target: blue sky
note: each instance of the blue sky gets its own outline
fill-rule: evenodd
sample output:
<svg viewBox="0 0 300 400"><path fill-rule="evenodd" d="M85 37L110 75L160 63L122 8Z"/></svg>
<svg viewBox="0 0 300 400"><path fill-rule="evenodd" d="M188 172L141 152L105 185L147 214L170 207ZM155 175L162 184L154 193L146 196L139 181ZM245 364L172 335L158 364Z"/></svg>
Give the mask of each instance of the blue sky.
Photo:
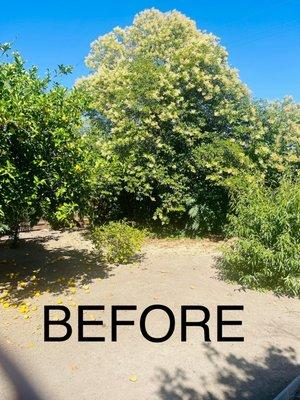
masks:
<svg viewBox="0 0 300 400"><path fill-rule="evenodd" d="M64 83L71 86L76 78L89 73L84 64L84 58L88 53L90 43L99 36L109 31L116 26L125 26L131 24L134 15L145 8L154 7L164 11L177 9L196 21L199 28L216 34L229 52L230 64L239 70L241 78L250 88L255 97L274 99L281 98L285 95L291 95L300 102L300 0L224 0L204 1L200 0L154 1L147 0L129 1L60 0L44 1L9 1L1 2L0 25L0 42L14 42L14 48L20 51L28 62L39 66L42 72L48 67L52 69L61 63L75 65L74 71L71 76L64 78Z"/></svg>

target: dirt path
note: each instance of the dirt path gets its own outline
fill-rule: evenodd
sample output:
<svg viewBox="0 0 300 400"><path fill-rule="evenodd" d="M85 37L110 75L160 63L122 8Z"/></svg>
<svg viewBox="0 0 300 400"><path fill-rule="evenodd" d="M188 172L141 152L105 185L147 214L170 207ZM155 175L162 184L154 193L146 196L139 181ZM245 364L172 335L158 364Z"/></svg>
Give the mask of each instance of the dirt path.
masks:
<svg viewBox="0 0 300 400"><path fill-rule="evenodd" d="M0 289L7 296L2 299L0 332L2 345L17 362L36 387L42 392L46 399L65 400L92 400L96 399L113 400L222 400L245 399L266 400L271 399L292 379L300 373L300 301L295 299L279 298L272 294L241 290L237 285L230 285L218 279L214 263L217 253L217 244L207 241L153 241L145 246L143 259L138 263L126 266L113 267L100 265L91 252L92 246L79 232L61 233L46 230L39 232L22 234L30 240L18 250L10 250L0 246ZM155 303L165 304L175 313L176 325L174 334L168 341L159 344L147 342L139 331L139 317L144 308ZM43 308L45 304L64 304L70 308L73 334L68 341L61 343L44 343L43 338ZM189 328L187 342L180 342L180 305L198 304L206 306L211 312L210 327L211 343L203 343L203 332L198 328ZM231 312L229 319L243 319L243 327L226 327L226 335L238 336L242 334L245 338L244 343L218 343L216 339L216 306L223 304L244 304L244 312ZM87 314L87 318L104 320L104 326L86 327L86 335L105 336L106 342L77 343L77 305L105 305L105 311L92 311ZM111 329L110 306L120 304L137 305L137 311L119 312L120 318L135 320L135 326L118 327L118 342L111 343ZM161 312L155 312L148 317L149 332L154 336L162 335L168 328L167 320ZM0 383L0 399L10 399L12 388L1 372Z"/></svg>

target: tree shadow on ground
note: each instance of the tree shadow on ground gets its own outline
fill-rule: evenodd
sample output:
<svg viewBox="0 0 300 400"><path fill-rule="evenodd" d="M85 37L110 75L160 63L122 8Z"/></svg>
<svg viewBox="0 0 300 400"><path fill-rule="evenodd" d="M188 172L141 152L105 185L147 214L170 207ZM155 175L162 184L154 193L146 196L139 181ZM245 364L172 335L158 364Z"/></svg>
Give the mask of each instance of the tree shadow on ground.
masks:
<svg viewBox="0 0 300 400"><path fill-rule="evenodd" d="M54 294L72 291L72 287L82 287L90 283L93 279L98 278L104 279L111 275L111 266L107 265L100 261L98 256L91 251L72 248L68 246L63 248L61 247L50 249L46 247L46 241L56 239L51 235L51 236L31 238L21 243L19 247L15 249L11 249L4 241L0 242L0 293L5 293L5 300L12 304L20 304L25 299L47 292Z"/></svg>
<svg viewBox="0 0 300 400"><path fill-rule="evenodd" d="M207 377L199 376L201 392L190 383L188 373L180 368L171 373L164 369L158 369L156 380L159 384L159 388L157 391L157 398L163 400L218 400L222 399L231 400L271 400L285 388L294 378L300 374L300 366L296 360L296 351L291 347L283 349L273 346L269 347L266 351L264 356L255 363L249 361L243 357L239 357L233 354L223 355L217 351L210 345L205 345L205 357L209 367L213 366L214 379L211 380L209 385ZM211 381L215 382L213 387Z"/></svg>

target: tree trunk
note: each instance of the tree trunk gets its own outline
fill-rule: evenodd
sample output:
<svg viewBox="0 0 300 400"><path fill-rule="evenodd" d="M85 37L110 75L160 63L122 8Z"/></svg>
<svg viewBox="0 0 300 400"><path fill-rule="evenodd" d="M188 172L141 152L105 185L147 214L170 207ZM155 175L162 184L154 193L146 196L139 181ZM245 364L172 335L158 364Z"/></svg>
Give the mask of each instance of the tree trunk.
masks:
<svg viewBox="0 0 300 400"><path fill-rule="evenodd" d="M20 225L18 224L16 224L13 229L11 237L12 237L11 248L15 248L18 247L19 241L19 233Z"/></svg>

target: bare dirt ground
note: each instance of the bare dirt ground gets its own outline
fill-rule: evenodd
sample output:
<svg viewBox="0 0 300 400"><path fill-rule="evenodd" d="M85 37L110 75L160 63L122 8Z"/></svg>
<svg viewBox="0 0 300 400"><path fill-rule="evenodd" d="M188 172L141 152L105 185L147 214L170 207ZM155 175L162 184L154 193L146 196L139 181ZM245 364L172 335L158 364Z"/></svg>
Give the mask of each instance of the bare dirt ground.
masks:
<svg viewBox="0 0 300 400"><path fill-rule="evenodd" d="M0 242L0 288L2 298L0 331L1 345L14 360L45 399L66 400L91 400L95 399L124 400L236 400L240 399L271 400L300 372L300 301L267 293L243 290L237 285L229 284L219 279L215 264L219 243L208 240L153 240L144 247L141 261L125 266L106 266L101 264L93 252L91 244L80 232L60 233L46 229L37 232L23 233L27 240L19 249L11 250ZM169 340L163 343L150 343L142 337L139 327L139 316L146 306L159 303L170 307L176 316L175 332ZM68 306L71 311L72 338L65 342L43 342L43 305L62 304ZM211 343L204 343L202 330L197 327L188 328L187 342L180 342L180 305L205 305L211 312L209 324L211 337ZM228 319L242 319L243 326L226 327L224 333L229 336L245 336L244 343L217 343L216 307L223 304L244 305L244 311L227 313ZM105 342L78 342L77 329L77 305L92 305L105 305L105 311L94 311L87 313L86 318L103 320L105 325L85 327L85 335L105 336ZM120 312L120 318L135 320L135 326L122 326L118 328L118 341L111 343L111 305L137 304L137 311ZM151 313L146 323L152 336L163 335L168 328L168 320L161 311ZM0 399L12 399L13 388L0 369ZM51 315L54 319L62 317L59 311ZM64 334L57 326L53 332ZM199 319L199 313L189 315Z"/></svg>

